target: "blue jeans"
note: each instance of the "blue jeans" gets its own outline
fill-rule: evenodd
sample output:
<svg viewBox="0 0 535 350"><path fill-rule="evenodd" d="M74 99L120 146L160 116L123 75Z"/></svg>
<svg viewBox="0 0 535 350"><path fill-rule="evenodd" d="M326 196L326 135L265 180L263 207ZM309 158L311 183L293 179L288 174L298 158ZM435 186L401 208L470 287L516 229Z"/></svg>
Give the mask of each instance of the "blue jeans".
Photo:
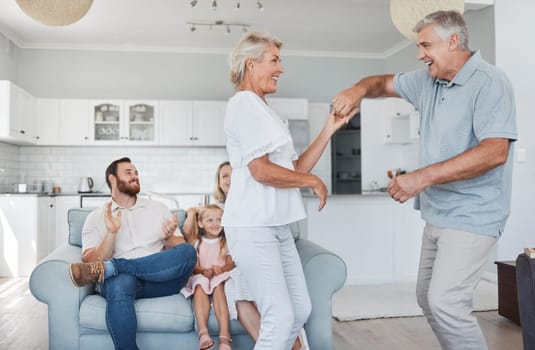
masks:
<svg viewBox="0 0 535 350"><path fill-rule="evenodd" d="M136 342L137 320L133 300L141 298L149 298L166 296L178 293L188 280L192 273L197 260L196 251L190 244L185 243L176 246L171 249L156 253L145 257L133 259L113 258L111 260L115 267L115 274L105 280L101 286L100 294L107 300L106 309L106 321L108 329L114 343L115 349L138 349Z"/></svg>

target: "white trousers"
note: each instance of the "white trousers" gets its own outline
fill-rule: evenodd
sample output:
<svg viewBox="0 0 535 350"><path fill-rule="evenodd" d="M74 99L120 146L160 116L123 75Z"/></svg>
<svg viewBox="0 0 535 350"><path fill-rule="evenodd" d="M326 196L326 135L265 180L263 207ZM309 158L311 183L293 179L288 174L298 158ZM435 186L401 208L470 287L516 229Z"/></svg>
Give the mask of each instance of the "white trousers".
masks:
<svg viewBox="0 0 535 350"><path fill-rule="evenodd" d="M231 256L241 271L245 278L252 297L256 303L261 316L260 334L255 346L254 350L289 350L310 314L311 310L311 304L301 263L288 225L270 227L224 227Z"/></svg>
<svg viewBox="0 0 535 350"><path fill-rule="evenodd" d="M474 291L480 279L490 251L496 242L497 238L452 229L438 228L428 224L424 228L417 285L417 301L439 341L442 349L453 350L486 350L487 346L483 335L476 318L472 315Z"/></svg>

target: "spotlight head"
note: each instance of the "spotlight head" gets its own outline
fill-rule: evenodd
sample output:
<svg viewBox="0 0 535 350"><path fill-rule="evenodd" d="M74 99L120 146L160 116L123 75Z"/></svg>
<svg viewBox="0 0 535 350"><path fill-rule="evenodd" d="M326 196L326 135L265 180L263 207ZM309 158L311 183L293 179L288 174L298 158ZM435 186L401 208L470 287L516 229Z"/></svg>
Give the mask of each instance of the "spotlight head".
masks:
<svg viewBox="0 0 535 350"><path fill-rule="evenodd" d="M199 0L192 0L190 3L191 7L195 7L197 5L198 1Z"/></svg>

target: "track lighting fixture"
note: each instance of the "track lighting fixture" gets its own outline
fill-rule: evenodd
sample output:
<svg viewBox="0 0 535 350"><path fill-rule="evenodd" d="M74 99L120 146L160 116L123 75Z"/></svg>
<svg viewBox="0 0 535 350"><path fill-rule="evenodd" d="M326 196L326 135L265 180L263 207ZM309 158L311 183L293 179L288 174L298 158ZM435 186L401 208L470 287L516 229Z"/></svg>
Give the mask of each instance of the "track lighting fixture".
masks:
<svg viewBox="0 0 535 350"><path fill-rule="evenodd" d="M221 20L218 20L214 22L186 22L190 27L190 32L195 32L198 27L204 26L208 27L208 30L212 30L214 28L225 28L225 34L230 36L232 29L241 28L242 32L247 32L251 25L242 23L228 23Z"/></svg>
<svg viewBox="0 0 535 350"><path fill-rule="evenodd" d="M259 11L264 11L263 0L256 0L256 5ZM238 11L241 7L241 2L245 0L235 0L234 6L234 10ZM211 6L212 10L216 10L217 9L219 5L217 0L211 0ZM200 1L196 0L192 0L189 2L191 7L195 7L198 3Z"/></svg>

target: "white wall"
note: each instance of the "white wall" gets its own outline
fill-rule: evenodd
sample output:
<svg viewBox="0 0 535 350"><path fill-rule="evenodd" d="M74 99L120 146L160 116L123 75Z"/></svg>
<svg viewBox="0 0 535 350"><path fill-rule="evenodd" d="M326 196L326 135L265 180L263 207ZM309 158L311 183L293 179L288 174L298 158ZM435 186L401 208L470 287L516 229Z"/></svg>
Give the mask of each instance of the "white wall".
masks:
<svg viewBox="0 0 535 350"><path fill-rule="evenodd" d="M90 98L167 99L227 99L234 93L229 78L229 71L226 55L216 54L124 52L48 50L21 49L17 63L18 84L37 97ZM276 96L283 97L306 97L312 102L327 102L342 88L371 73L383 72L384 64L383 60L286 56L282 50L285 71L278 83L279 90Z"/></svg>
<svg viewBox="0 0 535 350"><path fill-rule="evenodd" d="M503 260L514 260L518 254L522 252L524 247L535 247L535 217L532 203L535 197L535 187L532 182L535 177L535 140L532 135L535 130L535 100L533 96L533 84L535 80L535 68L532 62L535 55L535 47L533 43L533 37L529 28L533 21L532 15L535 11L535 2L531 0L495 0L496 52L496 65L505 70L512 83L515 94L517 110L518 140L516 144L516 151L523 148L526 152L526 161L522 163L514 162L512 206L511 215L498 247L498 259Z"/></svg>
<svg viewBox="0 0 535 350"><path fill-rule="evenodd" d="M0 79L5 80L9 80L17 83L16 70L16 64L17 58L18 48L14 45L4 36L0 32Z"/></svg>

